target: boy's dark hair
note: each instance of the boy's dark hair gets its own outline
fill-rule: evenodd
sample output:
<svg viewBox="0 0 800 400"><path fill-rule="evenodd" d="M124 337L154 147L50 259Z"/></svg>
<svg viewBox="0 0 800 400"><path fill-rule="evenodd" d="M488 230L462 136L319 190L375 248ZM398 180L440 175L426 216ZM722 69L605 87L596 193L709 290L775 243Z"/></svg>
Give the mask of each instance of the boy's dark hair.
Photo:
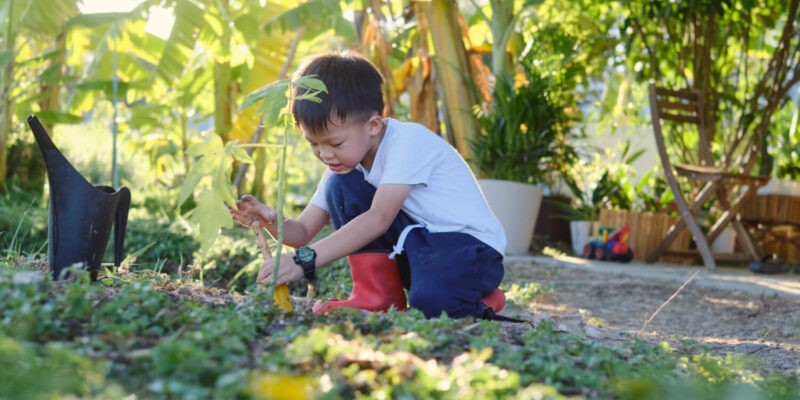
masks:
<svg viewBox="0 0 800 400"><path fill-rule="evenodd" d="M296 88L292 105L292 113L296 124L301 124L312 135L318 135L327 131L329 124L339 124L349 121L365 121L376 112L382 116L384 107L382 92L383 77L372 63L361 55L353 51L342 51L322 53L306 60L295 75L295 79L303 76L314 75L326 85L328 93L319 93L320 103L304 100L296 100L297 96L305 92L303 88Z"/></svg>

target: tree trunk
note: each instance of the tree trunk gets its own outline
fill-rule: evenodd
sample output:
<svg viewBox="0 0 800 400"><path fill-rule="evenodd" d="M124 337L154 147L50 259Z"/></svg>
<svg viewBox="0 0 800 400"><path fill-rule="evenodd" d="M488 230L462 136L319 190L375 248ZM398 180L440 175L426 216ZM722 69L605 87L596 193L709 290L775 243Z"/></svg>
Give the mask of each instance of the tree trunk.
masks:
<svg viewBox="0 0 800 400"><path fill-rule="evenodd" d="M377 66L384 78L384 100L385 104L384 115L389 116L394 116L394 105L397 94L393 82L392 68L389 63L392 50L392 45L382 27L386 24L386 18L381 9L382 1L378 0L371 0L371 4L373 19L365 22L370 25L364 29L365 34L362 40L362 48L369 50L370 57Z"/></svg>
<svg viewBox="0 0 800 400"><path fill-rule="evenodd" d="M223 138L227 138L232 126L232 108L233 98L231 88L231 69L229 60L224 62L214 62L214 69L215 99L214 118L215 132Z"/></svg>
<svg viewBox="0 0 800 400"><path fill-rule="evenodd" d="M229 140L229 135L233 125L233 120L234 104L236 100L236 95L233 84L229 50L232 36L230 28L223 24L221 42L223 43L222 56L214 62L215 105L214 116L215 132L225 141ZM223 16L222 19L224 22L224 16L228 15L229 1L225 0L217 3Z"/></svg>
<svg viewBox="0 0 800 400"><path fill-rule="evenodd" d="M447 135L452 138L453 144L463 157L469 162L471 158L470 143L479 130L472 112L472 108L475 103L472 88L473 83L469 81L469 66L466 51L458 22L458 8L453 0L434 0L423 5L434 46L434 65L446 111L447 126L451 132Z"/></svg>
<svg viewBox="0 0 800 400"><path fill-rule="evenodd" d="M48 111L58 111L60 99L61 79L65 67L66 57L66 39L67 35L66 32L62 32L56 36L54 43L54 50L60 54L49 62L51 68L61 65L53 76L53 81L41 84L41 92L43 97L39 102L40 109ZM53 126L47 123L43 123L44 128L49 132L52 132Z"/></svg>

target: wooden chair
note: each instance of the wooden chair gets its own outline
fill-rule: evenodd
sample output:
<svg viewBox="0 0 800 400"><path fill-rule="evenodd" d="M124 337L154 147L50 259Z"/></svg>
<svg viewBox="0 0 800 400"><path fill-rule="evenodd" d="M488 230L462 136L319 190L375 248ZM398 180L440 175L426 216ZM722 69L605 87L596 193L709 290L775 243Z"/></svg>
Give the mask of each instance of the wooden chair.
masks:
<svg viewBox="0 0 800 400"><path fill-rule="evenodd" d="M729 172L715 167L710 149L711 144L703 111L702 97L697 91L683 90L678 91L659 88L651 83L649 87L650 103L653 127L658 151L668 184L674 195L674 200L681 217L668 230L665 237L659 246L647 256L646 261L652 263L663 255L691 255L696 256L698 252L707 270L715 270L715 256L719 258L761 260L761 251L756 246L740 219L740 211L744 204L756 194L756 189L768 182L768 177L754 176ZM699 137L698 146L700 165L673 165L667 152L662 124L664 120L697 126ZM729 224L735 230L737 240L745 254L712 254L709 246ZM696 216L706 202L716 199L723 212L705 235L697 221ZM695 240L697 251L675 251L667 249L685 226L689 229ZM702 184L689 205L681 192L676 174L687 178L694 184Z"/></svg>

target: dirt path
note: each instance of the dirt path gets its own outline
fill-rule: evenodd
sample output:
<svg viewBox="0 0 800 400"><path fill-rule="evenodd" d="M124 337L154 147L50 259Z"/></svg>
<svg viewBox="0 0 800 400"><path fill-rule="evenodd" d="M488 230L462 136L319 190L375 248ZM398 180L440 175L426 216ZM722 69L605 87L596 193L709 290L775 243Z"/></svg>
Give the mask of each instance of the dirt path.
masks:
<svg viewBox="0 0 800 400"><path fill-rule="evenodd" d="M756 361L762 370L785 371L800 368L800 301L699 287L689 284L651 321L642 334L642 338L658 342L667 341L679 351L691 352L705 347L716 354L744 354ZM663 281L556 266L545 266L525 261L511 261L506 264L506 282L536 282L550 288L549 293L535 299L527 308L510 308L508 313L532 313L534 319L548 318L554 321L561 330L612 344L636 334L650 315L678 289L680 283Z"/></svg>

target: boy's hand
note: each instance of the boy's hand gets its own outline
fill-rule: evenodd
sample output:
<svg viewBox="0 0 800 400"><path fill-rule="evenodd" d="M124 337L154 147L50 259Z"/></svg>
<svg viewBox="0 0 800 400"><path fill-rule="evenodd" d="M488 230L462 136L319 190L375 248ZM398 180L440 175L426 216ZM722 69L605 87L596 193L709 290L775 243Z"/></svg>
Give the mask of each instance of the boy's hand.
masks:
<svg viewBox="0 0 800 400"><path fill-rule="evenodd" d="M244 195L236 202L236 208L229 207L230 214L234 220L247 227L251 225L254 220L260 220L262 226L275 223L277 218L277 213L271 208L261 203L254 197L250 195Z"/></svg>
<svg viewBox="0 0 800 400"><path fill-rule="evenodd" d="M277 284L279 285L293 281L303 277L304 275L302 267L301 267L294 263L293 256L292 254L282 254L280 260L280 266L278 271ZM271 284L274 262L274 258L265 260L260 269L257 278L257 283L266 284Z"/></svg>

